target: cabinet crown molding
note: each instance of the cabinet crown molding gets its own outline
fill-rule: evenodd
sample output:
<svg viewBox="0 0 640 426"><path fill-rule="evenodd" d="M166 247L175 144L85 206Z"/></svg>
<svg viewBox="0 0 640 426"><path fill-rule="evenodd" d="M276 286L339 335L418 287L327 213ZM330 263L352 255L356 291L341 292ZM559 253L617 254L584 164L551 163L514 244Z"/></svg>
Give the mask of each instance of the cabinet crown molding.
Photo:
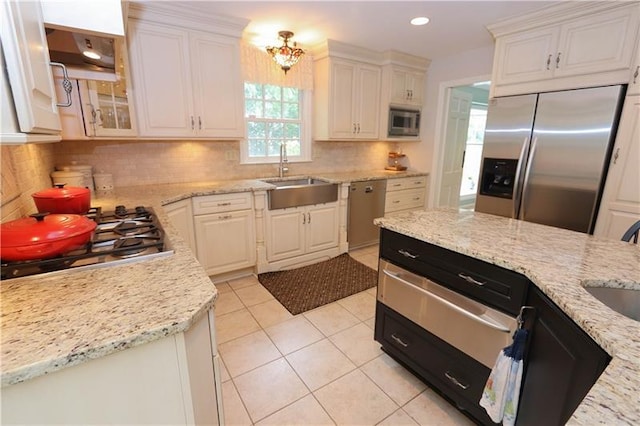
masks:
<svg viewBox="0 0 640 426"><path fill-rule="evenodd" d="M516 16L485 26L494 38L539 27L561 23L573 19L604 11L626 8L632 9L638 7L638 3L634 1L606 1L598 2L566 1L539 9L539 10L526 14Z"/></svg>
<svg viewBox="0 0 640 426"><path fill-rule="evenodd" d="M197 2L194 4L175 4L172 2L157 2L130 3L128 14L129 18L134 18L142 20L197 30L240 38L244 29L249 22L248 19L213 14L199 6ZM208 3L201 2L202 6Z"/></svg>
<svg viewBox="0 0 640 426"><path fill-rule="evenodd" d="M382 53L382 61L381 65L397 65L407 67L414 68L419 71L425 71L429 67L431 60L426 58L420 57L395 50L389 50Z"/></svg>
<svg viewBox="0 0 640 426"><path fill-rule="evenodd" d="M330 39L328 39L310 48L314 60L322 59L329 56L360 61L376 65L380 65L382 58L382 53L371 50Z"/></svg>

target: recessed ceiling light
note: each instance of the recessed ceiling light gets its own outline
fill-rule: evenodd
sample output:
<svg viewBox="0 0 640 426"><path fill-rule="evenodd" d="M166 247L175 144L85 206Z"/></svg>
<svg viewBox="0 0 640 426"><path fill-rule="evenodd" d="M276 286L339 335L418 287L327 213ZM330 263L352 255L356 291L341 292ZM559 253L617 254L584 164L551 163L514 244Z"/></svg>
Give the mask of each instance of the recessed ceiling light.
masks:
<svg viewBox="0 0 640 426"><path fill-rule="evenodd" d="M410 22L413 26L414 25L418 26L427 24L429 22L429 18L425 17L415 17L417 18L413 18Z"/></svg>

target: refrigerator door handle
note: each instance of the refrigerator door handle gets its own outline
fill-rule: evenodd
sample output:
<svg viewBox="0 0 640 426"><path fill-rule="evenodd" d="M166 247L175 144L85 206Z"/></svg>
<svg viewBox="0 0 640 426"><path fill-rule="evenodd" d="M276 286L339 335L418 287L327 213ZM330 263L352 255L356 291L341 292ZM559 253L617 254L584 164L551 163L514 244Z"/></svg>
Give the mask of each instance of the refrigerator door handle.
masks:
<svg viewBox="0 0 640 426"><path fill-rule="evenodd" d="M525 210L527 194L529 185L529 180L532 167L535 156L538 138L534 137L532 141L531 148L528 158L528 162L526 168L523 185L521 206L519 214L519 218L524 220L526 212Z"/></svg>
<svg viewBox="0 0 640 426"><path fill-rule="evenodd" d="M526 137L523 142L518 162L516 169L514 185L514 195L512 211L512 218L518 218L520 204L521 198L521 187L520 183L526 154L528 152L530 139L529 137Z"/></svg>

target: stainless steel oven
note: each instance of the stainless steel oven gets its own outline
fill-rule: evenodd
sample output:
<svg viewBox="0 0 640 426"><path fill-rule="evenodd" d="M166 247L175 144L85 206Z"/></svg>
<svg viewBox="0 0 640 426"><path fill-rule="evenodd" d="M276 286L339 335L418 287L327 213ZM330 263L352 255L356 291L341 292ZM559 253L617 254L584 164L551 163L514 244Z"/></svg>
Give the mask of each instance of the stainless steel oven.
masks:
<svg viewBox="0 0 640 426"><path fill-rule="evenodd" d="M415 137L419 136L419 130L421 113L419 109L402 108L391 106L389 110L388 133L388 137L401 137L405 136L410 137Z"/></svg>
<svg viewBox="0 0 640 426"><path fill-rule="evenodd" d="M402 315L427 331L453 346L491 369L500 350L511 343L513 334L517 327L516 318L503 313L442 286L424 277L415 274L380 258L377 300ZM401 336L391 336L399 345L403 344Z"/></svg>

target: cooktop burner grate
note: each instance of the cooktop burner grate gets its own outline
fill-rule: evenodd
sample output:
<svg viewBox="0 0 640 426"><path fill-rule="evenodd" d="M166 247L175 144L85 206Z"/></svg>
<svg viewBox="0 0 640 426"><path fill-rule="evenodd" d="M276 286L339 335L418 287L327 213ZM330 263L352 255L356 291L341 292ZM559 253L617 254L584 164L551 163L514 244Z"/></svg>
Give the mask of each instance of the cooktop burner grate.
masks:
<svg viewBox="0 0 640 426"><path fill-rule="evenodd" d="M117 206L113 212L103 212L100 207L92 209L85 215L96 222L97 226L90 242L81 248L68 252L54 258L15 262L2 262L0 266L0 276L2 280L23 277L32 275L83 267L87 268L92 267L106 266L114 263L128 262L153 256L158 256L172 253L165 245L165 234L152 208L140 206L128 210L125 206Z"/></svg>

